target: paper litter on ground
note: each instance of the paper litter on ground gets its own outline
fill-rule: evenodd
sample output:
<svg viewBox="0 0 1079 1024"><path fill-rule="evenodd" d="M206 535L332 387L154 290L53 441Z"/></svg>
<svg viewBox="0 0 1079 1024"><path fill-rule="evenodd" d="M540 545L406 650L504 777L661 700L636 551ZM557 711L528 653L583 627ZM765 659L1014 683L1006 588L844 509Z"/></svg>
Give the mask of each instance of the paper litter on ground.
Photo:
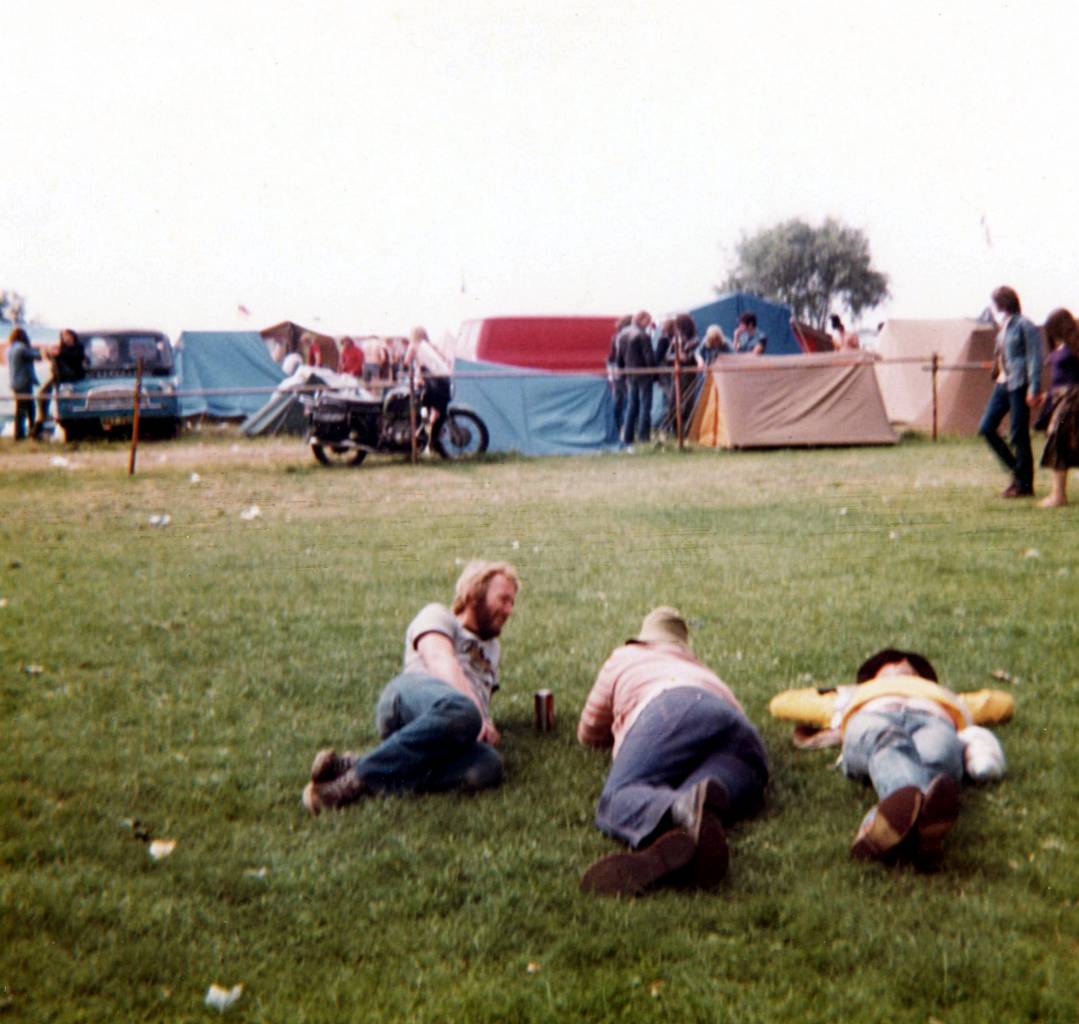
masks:
<svg viewBox="0 0 1079 1024"><path fill-rule="evenodd" d="M207 1006L217 1009L222 1012L228 1009L238 1001L243 992L244 984L238 984L228 989L215 983L210 986L205 997L205 1002Z"/></svg>

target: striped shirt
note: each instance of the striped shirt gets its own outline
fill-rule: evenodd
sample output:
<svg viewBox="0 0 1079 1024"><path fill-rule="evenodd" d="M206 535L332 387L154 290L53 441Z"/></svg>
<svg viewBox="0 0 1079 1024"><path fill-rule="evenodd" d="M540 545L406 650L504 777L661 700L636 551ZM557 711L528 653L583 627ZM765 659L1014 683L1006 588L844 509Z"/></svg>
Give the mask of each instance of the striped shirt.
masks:
<svg viewBox="0 0 1079 1024"><path fill-rule="evenodd" d="M744 711L731 690L687 649L675 643L643 643L631 642L615 650L602 667L588 697L578 725L577 736L582 744L597 747L613 746L616 757L622 741L646 705L663 691L683 687L697 687L716 694L744 714Z"/></svg>

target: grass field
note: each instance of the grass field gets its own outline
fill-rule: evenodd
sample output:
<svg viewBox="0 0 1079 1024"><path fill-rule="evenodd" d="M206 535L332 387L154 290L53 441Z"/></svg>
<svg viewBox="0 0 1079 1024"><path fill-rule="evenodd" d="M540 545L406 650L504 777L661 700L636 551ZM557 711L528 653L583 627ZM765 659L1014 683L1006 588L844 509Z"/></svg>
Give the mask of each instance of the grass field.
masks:
<svg viewBox="0 0 1079 1024"><path fill-rule="evenodd" d="M227 1018L246 1021L722 1021L1075 1022L1079 1013L1079 646L1079 513L998 500L1005 481L982 444L910 440L893 449L721 454L706 452L421 466L376 461L357 470L320 470L301 446L178 443L142 449L139 475L128 479L123 452L88 445L52 467L54 452L0 446L0 724L0 1021L184 1021L217 1018L202 1002L210 983L246 986ZM691 622L696 650L735 689L766 736L775 774L765 814L733 831L731 879L716 895L660 893L633 902L584 899L576 889L581 869L614 846L590 825L608 761L575 745L574 722L599 664L655 603L676 603ZM770 695L790 686L847 680L864 655L889 642L925 651L956 690L1011 685L1019 705L1015 721L997 730L1010 759L1009 777L995 787L969 788L940 873L852 864L846 851L871 792L833 771L834 752L795 752L785 727L765 717ZM371 743L375 695L399 665L404 627L423 602L448 599L461 562L475 555L513 559L525 584L503 639L503 689L495 700L508 776L503 789L484 795L379 800L311 821L298 804L314 750ZM532 691L553 688L560 726L552 737L531 732ZM176 839L173 855L155 863L143 838Z"/></svg>

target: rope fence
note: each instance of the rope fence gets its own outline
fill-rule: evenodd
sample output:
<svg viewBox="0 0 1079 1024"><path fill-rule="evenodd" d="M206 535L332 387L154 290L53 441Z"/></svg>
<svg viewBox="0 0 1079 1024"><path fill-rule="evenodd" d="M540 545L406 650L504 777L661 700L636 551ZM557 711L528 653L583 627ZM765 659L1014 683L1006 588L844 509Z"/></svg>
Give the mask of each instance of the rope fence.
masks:
<svg viewBox="0 0 1079 1024"><path fill-rule="evenodd" d="M148 402L158 402L162 399L219 398L270 395L281 393L313 396L323 392L349 389L311 383L282 388L280 384L247 387L203 388L177 388L166 385L147 388L140 365L134 389L124 385L109 385L112 378L104 377L90 390L67 394L55 389L46 396L33 392L0 394L0 412L7 406L14 412L16 402L53 403L77 401L86 403L77 411L82 419L93 414L93 391L102 392L109 401L109 413L115 416L131 416L133 436L129 471L134 474L140 414L145 414ZM685 437L682 395L683 379L708 373L722 365L723 373L748 373L806 369L804 361L784 357L763 357L721 355L711 363L682 365L678 359L670 366L610 370L605 377L612 388L616 380L636 377L671 378L671 400L674 408L679 449L683 449ZM932 394L932 439L938 441L939 406L938 381L940 373L991 371L994 364L989 361L943 363L936 352L930 355L885 358L863 355L829 357L829 353L821 353L820 368L867 366L914 365L930 375ZM551 371L526 368L491 369L454 372L453 380L479 380L547 378L553 375ZM416 381L407 376L396 380L361 380L360 387L377 395L397 386L408 387L412 427L415 435ZM558 375L588 379L603 379L603 375L591 370L557 371ZM195 419L204 413L185 417L178 411L179 419Z"/></svg>

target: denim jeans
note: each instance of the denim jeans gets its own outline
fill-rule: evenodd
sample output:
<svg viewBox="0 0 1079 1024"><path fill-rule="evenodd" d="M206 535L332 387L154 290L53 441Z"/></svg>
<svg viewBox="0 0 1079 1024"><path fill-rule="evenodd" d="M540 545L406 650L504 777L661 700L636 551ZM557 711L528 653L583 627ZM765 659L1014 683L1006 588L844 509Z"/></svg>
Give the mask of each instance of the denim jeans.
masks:
<svg viewBox="0 0 1079 1024"><path fill-rule="evenodd" d="M472 700L436 677L413 673L404 673L394 678L382 691L376 709L376 725L383 741L356 764L354 770L374 791L395 792L431 792L457 789L476 790L497 786L502 778L502 762L498 753L489 744L476 742L482 723L480 712Z"/></svg>
<svg viewBox="0 0 1079 1024"><path fill-rule="evenodd" d="M847 723L842 750L843 771L851 778L869 778L880 800L901 788L913 785L924 791L933 778L944 772L960 783L963 776L963 750L955 729L950 723L928 712L914 711L859 711Z"/></svg>
<svg viewBox="0 0 1079 1024"><path fill-rule="evenodd" d="M1026 403L1026 391L1023 387L1009 391L1004 384L997 383L986 406L978 431L1012 475L1017 486L1024 490L1033 490L1033 462L1029 429L1029 408ZM1009 434L1010 446L1000 437L998 430L1006 415L1009 416Z"/></svg>
<svg viewBox="0 0 1079 1024"><path fill-rule="evenodd" d="M623 431L623 443L629 445L634 443L635 437L642 442L650 441L653 381L651 377L634 375L629 382L629 399Z"/></svg>
<svg viewBox="0 0 1079 1024"><path fill-rule="evenodd" d="M746 717L719 696L697 687L681 687L663 692L648 703L623 740L600 797L595 822L600 830L636 848L645 844L663 824L677 795L704 779L713 778L723 783L731 801L725 819L754 812L760 806L768 776L767 758L760 736Z"/></svg>
<svg viewBox="0 0 1079 1024"><path fill-rule="evenodd" d="M620 437L622 432L626 409L627 389L627 382L624 376L619 375L615 377L612 384L614 409L615 436Z"/></svg>

